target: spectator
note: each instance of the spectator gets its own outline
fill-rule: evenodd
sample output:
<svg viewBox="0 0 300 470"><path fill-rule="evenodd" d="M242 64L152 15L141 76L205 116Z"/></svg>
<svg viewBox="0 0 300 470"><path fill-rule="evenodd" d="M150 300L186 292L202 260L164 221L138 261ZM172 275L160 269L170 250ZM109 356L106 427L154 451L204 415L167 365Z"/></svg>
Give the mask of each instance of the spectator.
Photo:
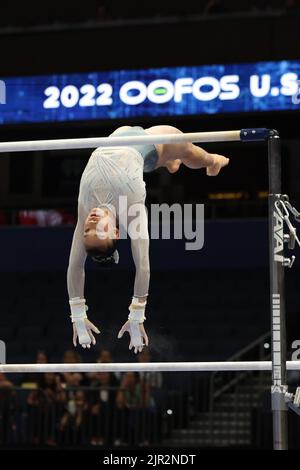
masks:
<svg viewBox="0 0 300 470"><path fill-rule="evenodd" d="M138 372L128 372L123 375L121 384L116 399L116 403L118 411L117 414L116 439L114 444L117 446L126 444L135 445L139 444L141 442L142 432L142 408L148 406L149 400L149 388L141 385Z"/></svg>
<svg viewBox="0 0 300 470"><path fill-rule="evenodd" d="M68 373L64 374L65 378L65 382L64 385L66 389L70 388L76 388L81 386L81 381L82 383L83 378L82 374L77 372L73 372L75 373Z"/></svg>
<svg viewBox="0 0 300 470"><path fill-rule="evenodd" d="M203 12L204 15L210 15L226 13L228 11L227 10L224 4L223 0L208 0Z"/></svg>
<svg viewBox="0 0 300 470"><path fill-rule="evenodd" d="M110 15L108 11L107 6L103 0L99 1L99 0L97 1L96 10L96 19L101 22L103 22L111 19Z"/></svg>
<svg viewBox="0 0 300 470"><path fill-rule="evenodd" d="M140 371L139 373L140 379L142 383L146 383L153 389L161 389L163 380L163 377L161 372L146 372ZM151 362L151 356L150 352L148 348L145 348L138 354L137 359L138 357L138 362L141 363Z"/></svg>
<svg viewBox="0 0 300 470"><path fill-rule="evenodd" d="M6 374L0 373L0 387L1 389L6 388L11 388L13 387L13 383L9 380L7 378L5 375Z"/></svg>
<svg viewBox="0 0 300 470"><path fill-rule="evenodd" d="M87 385L89 384L89 380L88 380L86 375L82 373L76 373L76 376L73 380L71 376L75 373L67 373L67 372L62 374L62 382L63 382L68 385L66 386L72 387L82 385ZM66 350L63 355L63 363L70 364L82 363L80 354L76 351L72 350Z"/></svg>
<svg viewBox="0 0 300 470"><path fill-rule="evenodd" d="M97 360L98 363L113 363L114 361L111 352L107 349L103 349L101 350L100 351L99 356ZM113 373L118 383L119 384L121 380L121 373L119 372L115 372Z"/></svg>
<svg viewBox="0 0 300 470"><path fill-rule="evenodd" d="M3 373L0 373L0 445L7 445L16 427L14 414L16 409L15 402L15 393L12 389L14 384L9 380L6 377Z"/></svg>
<svg viewBox="0 0 300 470"><path fill-rule="evenodd" d="M66 407L69 411L74 409L75 398L77 390L81 385L82 379L82 374L78 373L66 373L68 374L64 374L64 386L66 393Z"/></svg>
<svg viewBox="0 0 300 470"><path fill-rule="evenodd" d="M96 360L97 363L102 363L104 364L109 363L113 363L114 361L111 352L107 349L100 349L98 357ZM97 373L86 373L87 377L89 378L91 382L97 380ZM120 383L121 377L121 373L119 372L114 372L114 374L118 385Z"/></svg>
<svg viewBox="0 0 300 470"><path fill-rule="evenodd" d="M114 415L116 396L116 391L118 382L113 373L107 372L96 373L95 379L91 384L94 390L92 394L91 406L92 420L92 436L91 445L101 445L113 442L112 441L112 426Z"/></svg>
<svg viewBox="0 0 300 470"><path fill-rule="evenodd" d="M123 375L123 378L121 383L121 387L117 395L117 402L120 407L135 408L139 408L148 402L148 395L143 396L142 391L141 383L140 382L138 373L134 372L128 372Z"/></svg>
<svg viewBox="0 0 300 470"><path fill-rule="evenodd" d="M142 445L149 445L150 442L160 442L162 437L162 411L163 393L162 388L163 380L163 376L161 372L146 372L140 371L139 376L142 390L145 390L148 396L148 403L146 403L143 412L143 425L142 427L144 439L142 441ZM145 348L138 355L138 363L144 363L151 362L151 355L149 349Z"/></svg>
<svg viewBox="0 0 300 470"><path fill-rule="evenodd" d="M112 356L110 351L106 349L101 349L103 350L100 350L98 359L97 360L98 363L112 363L113 361Z"/></svg>
<svg viewBox="0 0 300 470"><path fill-rule="evenodd" d="M44 384L39 389L30 392L27 399L28 413L28 423L30 439L31 443L36 445L44 443L50 446L56 445L56 440L57 436L56 431L57 418L61 415L66 399L66 395L63 389L59 376L53 373L46 373L44 376Z"/></svg>
<svg viewBox="0 0 300 470"><path fill-rule="evenodd" d="M20 382L21 382L21 386L25 387L29 385L30 385L31 388L43 388L45 385L45 378L44 374L36 373L28 373L23 375ZM39 350L36 355L35 363L40 364L46 364L50 361L48 361L48 357L45 351L41 350Z"/></svg>
<svg viewBox="0 0 300 470"><path fill-rule="evenodd" d="M81 357L77 351L73 350L66 350L63 355L63 362L66 363L80 363L81 361Z"/></svg>
<svg viewBox="0 0 300 470"><path fill-rule="evenodd" d="M69 402L66 410L61 418L59 427L61 435L61 440L63 444L80 445L86 444L86 440L89 418L89 409L85 394L83 390L78 390L75 392L74 401L71 407Z"/></svg>
<svg viewBox="0 0 300 470"><path fill-rule="evenodd" d="M42 364L46 364L50 361L48 361L47 353L46 355L45 351L40 350L37 352L36 359L36 363Z"/></svg>

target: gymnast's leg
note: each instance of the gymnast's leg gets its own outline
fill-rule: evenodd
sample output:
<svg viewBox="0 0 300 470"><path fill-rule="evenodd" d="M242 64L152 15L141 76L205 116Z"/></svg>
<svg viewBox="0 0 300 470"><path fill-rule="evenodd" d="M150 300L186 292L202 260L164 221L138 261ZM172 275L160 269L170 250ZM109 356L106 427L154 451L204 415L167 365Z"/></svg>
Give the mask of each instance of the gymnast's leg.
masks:
<svg viewBox="0 0 300 470"><path fill-rule="evenodd" d="M206 172L208 176L216 176L224 166L228 165L229 159L221 155L208 153L202 148L193 144L191 144L181 159L182 163L189 168L194 169L206 168Z"/></svg>
<svg viewBox="0 0 300 470"><path fill-rule="evenodd" d="M228 165L229 159L221 155L209 153L202 148L189 142L181 142L183 143L155 144L159 157L156 167L166 167L170 173L175 173L179 168L182 163L189 168L196 169L206 168L206 172L208 176L216 176L224 166ZM146 133L154 135L171 134L183 134L180 130L175 127L166 125L160 125L146 129Z"/></svg>
<svg viewBox="0 0 300 470"><path fill-rule="evenodd" d="M208 153L202 148L192 144L190 144L182 155L180 159L171 159L166 161L164 166L167 168L170 173L175 173L179 168L182 163L189 168L193 169L197 169L206 168L206 172L208 176L216 176L224 166L228 165L229 159L221 155Z"/></svg>

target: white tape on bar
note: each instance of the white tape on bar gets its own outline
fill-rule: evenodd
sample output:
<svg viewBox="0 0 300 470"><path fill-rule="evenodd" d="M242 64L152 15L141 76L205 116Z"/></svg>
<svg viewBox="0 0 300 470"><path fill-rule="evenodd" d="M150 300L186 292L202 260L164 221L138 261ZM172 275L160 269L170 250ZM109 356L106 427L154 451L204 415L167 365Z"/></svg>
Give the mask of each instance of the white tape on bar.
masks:
<svg viewBox="0 0 300 470"><path fill-rule="evenodd" d="M192 371L196 372L217 371L271 371L272 365L271 361L264 361L240 362L236 361L234 362L184 362L140 363L108 363L110 364L94 363L62 364L12 364L0 365L0 373L33 373L38 372L42 373L53 372L59 373L68 372L123 372L136 371L169 372ZM287 361L287 370L300 370L300 361Z"/></svg>
<svg viewBox="0 0 300 470"><path fill-rule="evenodd" d="M104 147L125 146L147 144L171 143L192 142L197 143L235 141L240 141L240 130L232 131L205 132L195 133L170 134L160 135L131 136L115 137L106 137L90 138L68 139L9 142L0 142L0 153L9 152L44 151L45 150L62 150Z"/></svg>

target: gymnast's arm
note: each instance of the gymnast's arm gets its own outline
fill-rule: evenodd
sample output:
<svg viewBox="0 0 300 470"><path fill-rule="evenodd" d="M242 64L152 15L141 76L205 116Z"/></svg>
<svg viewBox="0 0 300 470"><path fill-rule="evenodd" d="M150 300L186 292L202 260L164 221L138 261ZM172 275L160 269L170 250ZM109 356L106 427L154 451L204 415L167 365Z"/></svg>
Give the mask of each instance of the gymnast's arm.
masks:
<svg viewBox="0 0 300 470"><path fill-rule="evenodd" d="M82 208L78 204L78 218L76 226L73 237L71 248L67 273L67 283L69 298L70 299L78 297L80 298L84 298L84 292L85 272L84 267L87 256L83 241L84 227L84 212Z"/></svg>
<svg viewBox="0 0 300 470"><path fill-rule="evenodd" d="M83 241L84 229L84 212L79 204L78 209L78 221L74 232L69 260L67 275L67 283L71 313L71 318L73 325L73 343L75 347L77 344L77 338L80 345L84 348L90 348L91 344L96 345L96 340L93 333L99 334L98 328L89 321L86 314L87 308L84 297L84 290L85 274L84 267L87 256Z"/></svg>
<svg viewBox="0 0 300 470"><path fill-rule="evenodd" d="M150 276L149 255L149 243L148 222L146 209L143 203L141 204L139 213L138 224L135 221L132 226L133 230L137 225L139 234L138 238L133 232L130 236L131 240L131 246L132 254L136 269L134 287L134 297L138 299L142 302L146 302L148 294ZM130 218L128 223L131 224Z"/></svg>
<svg viewBox="0 0 300 470"><path fill-rule="evenodd" d="M128 218L128 233L131 239L131 244L132 254L136 269L134 288L134 294L129 309L130 312L127 320L119 332L118 338L121 338L126 331L130 334L130 339L129 350L133 349L135 353L141 352L144 346L149 344L148 338L143 323L145 319L145 311L147 300L150 276L149 259L149 240L147 214L145 206L141 202L140 207L139 217L134 219Z"/></svg>

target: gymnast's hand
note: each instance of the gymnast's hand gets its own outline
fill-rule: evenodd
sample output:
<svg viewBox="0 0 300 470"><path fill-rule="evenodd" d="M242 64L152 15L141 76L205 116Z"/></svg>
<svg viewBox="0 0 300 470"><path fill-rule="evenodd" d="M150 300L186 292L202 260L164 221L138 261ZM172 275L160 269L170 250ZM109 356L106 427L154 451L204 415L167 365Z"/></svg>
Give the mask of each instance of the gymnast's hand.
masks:
<svg viewBox="0 0 300 470"><path fill-rule="evenodd" d="M130 340L129 349L130 351L133 347L135 355L139 352L141 352L144 346L148 346L149 342L143 323L139 323L135 321L128 320L122 327L118 334L118 338L121 338L126 331L130 334Z"/></svg>
<svg viewBox="0 0 300 470"><path fill-rule="evenodd" d="M76 348L77 344L77 338L79 343L84 349L96 344L96 340L92 332L99 334L100 332L94 324L88 320L86 313L87 307L83 298L76 298L70 299L69 303L71 308L71 318L73 325L73 343Z"/></svg>
<svg viewBox="0 0 300 470"><path fill-rule="evenodd" d="M120 330L118 334L118 338L121 338L125 332L129 332L130 339L129 350L134 349L135 354L142 351L144 346L148 346L149 342L143 323L145 319L145 314L146 300L142 301L135 297L133 297L132 302L129 308L130 313L127 320Z"/></svg>
<svg viewBox="0 0 300 470"><path fill-rule="evenodd" d="M77 338L80 345L84 348L90 348L91 344L94 345L96 344L96 340L92 332L99 334L100 332L96 326L86 318L87 319L80 319L73 323L73 343L76 348L77 344Z"/></svg>

